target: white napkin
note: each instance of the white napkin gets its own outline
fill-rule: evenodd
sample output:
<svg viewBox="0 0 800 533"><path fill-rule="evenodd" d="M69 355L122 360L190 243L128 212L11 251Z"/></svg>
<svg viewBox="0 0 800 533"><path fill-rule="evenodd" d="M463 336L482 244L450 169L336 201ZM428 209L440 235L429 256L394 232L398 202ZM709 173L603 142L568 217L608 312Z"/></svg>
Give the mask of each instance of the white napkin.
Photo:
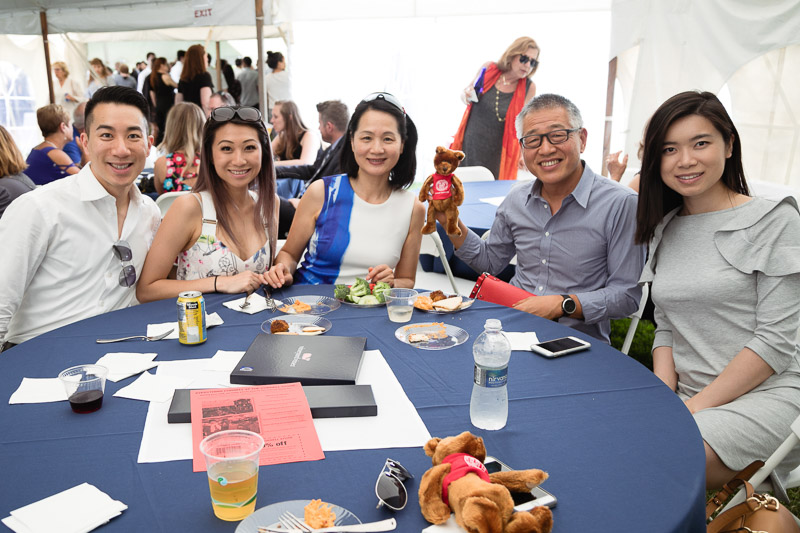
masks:
<svg viewBox="0 0 800 533"><path fill-rule="evenodd" d="M539 342L538 338L535 332L513 332L503 331L510 343L512 351L531 351L530 347L531 345Z"/></svg>
<svg viewBox="0 0 800 533"><path fill-rule="evenodd" d="M505 196L497 196L499 197L494 197L480 198L479 201L485 203L487 203L494 206L499 207L504 200L505 200Z"/></svg>
<svg viewBox="0 0 800 533"><path fill-rule="evenodd" d="M164 339L179 339L178 323L176 322L153 324L148 324L147 329L147 336L154 336L159 335L173 329L172 333ZM224 322L217 312L206 315L206 325L208 328L225 323Z"/></svg>
<svg viewBox="0 0 800 533"><path fill-rule="evenodd" d="M250 314L254 314L262 311L267 310L267 306L265 297L259 294L255 294L250 297L248 306L243 309L240 307L243 303L246 297L242 297L238 299L226 302L223 302L223 305L228 308L235 311ZM278 300L274 300L276 306L283 306L282 302Z"/></svg>
<svg viewBox="0 0 800 533"><path fill-rule="evenodd" d="M9 400L9 404L40 403L63 401L67 401L67 394L63 383L57 378L23 378L21 383L17 390L12 394Z"/></svg>
<svg viewBox="0 0 800 533"><path fill-rule="evenodd" d="M439 525L433 525L429 526L422 530L422 533L463 533L464 531L456 522L454 514L451 515L447 522Z"/></svg>
<svg viewBox="0 0 800 533"><path fill-rule="evenodd" d="M139 378L129 385L117 391L113 396L137 400L159 402L165 402L171 400L176 388L185 388L190 382L192 378L184 378L150 374L149 372L143 372Z"/></svg>
<svg viewBox="0 0 800 533"><path fill-rule="evenodd" d="M61 533L82 533L89 532L119 515L128 507L120 501L114 500L91 484L84 483L10 512L11 516L4 518L2 522L17 533L41 533L57 531Z"/></svg>
<svg viewBox="0 0 800 533"><path fill-rule="evenodd" d="M145 371L156 366L159 363L153 362L158 353L140 353L118 352L112 352L106 354L99 359L96 364L104 366L109 369L108 380L116 382Z"/></svg>
<svg viewBox="0 0 800 533"><path fill-rule="evenodd" d="M212 358L208 359L208 363L203 370L210 371L218 371L228 373L232 372L245 353L244 351L230 351L218 350Z"/></svg>

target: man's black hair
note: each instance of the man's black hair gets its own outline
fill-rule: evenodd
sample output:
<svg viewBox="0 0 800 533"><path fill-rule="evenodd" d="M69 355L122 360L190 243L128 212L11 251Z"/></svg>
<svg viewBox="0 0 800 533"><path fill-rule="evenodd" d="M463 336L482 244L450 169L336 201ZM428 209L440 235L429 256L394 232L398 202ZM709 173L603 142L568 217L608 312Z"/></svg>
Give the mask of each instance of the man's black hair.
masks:
<svg viewBox="0 0 800 533"><path fill-rule="evenodd" d="M252 65L252 60L249 56L245 56L242 61L244 66L249 67L253 66Z"/></svg>
<svg viewBox="0 0 800 533"><path fill-rule="evenodd" d="M86 105L85 112L85 129L88 136L89 134L93 117L93 110L98 104L105 103L124 105L129 105L138 108L145 119L148 115L148 107L147 102L144 96L136 90L125 86L105 86L97 90Z"/></svg>

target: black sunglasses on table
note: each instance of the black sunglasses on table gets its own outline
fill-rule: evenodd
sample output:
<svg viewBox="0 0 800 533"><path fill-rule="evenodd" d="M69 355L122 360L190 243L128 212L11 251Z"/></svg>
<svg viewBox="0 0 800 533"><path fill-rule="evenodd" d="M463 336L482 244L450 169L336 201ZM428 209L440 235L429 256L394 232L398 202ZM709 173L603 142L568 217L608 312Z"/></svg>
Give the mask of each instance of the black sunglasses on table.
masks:
<svg viewBox="0 0 800 533"><path fill-rule="evenodd" d="M376 509L383 505L395 511L401 510L406 506L408 498L407 492L403 482L414 477L410 472L397 461L387 458L376 482L375 489L375 493L379 500Z"/></svg>

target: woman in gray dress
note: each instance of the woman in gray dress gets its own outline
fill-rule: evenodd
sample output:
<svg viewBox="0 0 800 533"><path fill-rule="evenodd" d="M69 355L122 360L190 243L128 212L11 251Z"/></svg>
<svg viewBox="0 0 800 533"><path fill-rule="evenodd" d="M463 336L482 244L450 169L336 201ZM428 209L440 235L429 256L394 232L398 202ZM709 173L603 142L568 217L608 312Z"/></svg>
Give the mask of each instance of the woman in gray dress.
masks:
<svg viewBox="0 0 800 533"><path fill-rule="evenodd" d="M751 197L744 177L739 134L720 101L710 92L683 92L664 102L650 119L645 135L636 238L639 243L650 243L649 258L639 282L651 282L657 328L653 349L654 373L681 397L697 423L705 445L707 487L718 488L753 460L767 458L791 432L790 425L800 414L800 349L796 343L800 319L800 214L795 200L790 197L777 201ZM800 450L795 449L779 467L787 471L800 463Z"/></svg>
<svg viewBox="0 0 800 533"><path fill-rule="evenodd" d="M0 124L0 218L13 200L25 193L29 192L35 188L34 182L22 172L28 167L25 160L8 131Z"/></svg>

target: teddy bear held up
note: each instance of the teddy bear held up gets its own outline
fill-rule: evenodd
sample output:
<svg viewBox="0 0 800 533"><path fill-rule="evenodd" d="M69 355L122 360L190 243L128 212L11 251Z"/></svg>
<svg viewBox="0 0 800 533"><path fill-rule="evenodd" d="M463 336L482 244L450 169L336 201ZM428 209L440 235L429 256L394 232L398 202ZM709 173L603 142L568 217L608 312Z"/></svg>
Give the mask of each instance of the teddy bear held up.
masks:
<svg viewBox="0 0 800 533"><path fill-rule="evenodd" d="M458 206L462 204L464 199L464 191L462 183L453 173L465 156L463 152L450 150L438 145L434 159L435 173L429 176L425 181L420 191L419 198L421 202L428 201L427 218L425 226L421 230L421 234L429 234L436 231L436 225L435 212L445 213L446 219L445 229L448 235L461 235L462 233L458 226Z"/></svg>

